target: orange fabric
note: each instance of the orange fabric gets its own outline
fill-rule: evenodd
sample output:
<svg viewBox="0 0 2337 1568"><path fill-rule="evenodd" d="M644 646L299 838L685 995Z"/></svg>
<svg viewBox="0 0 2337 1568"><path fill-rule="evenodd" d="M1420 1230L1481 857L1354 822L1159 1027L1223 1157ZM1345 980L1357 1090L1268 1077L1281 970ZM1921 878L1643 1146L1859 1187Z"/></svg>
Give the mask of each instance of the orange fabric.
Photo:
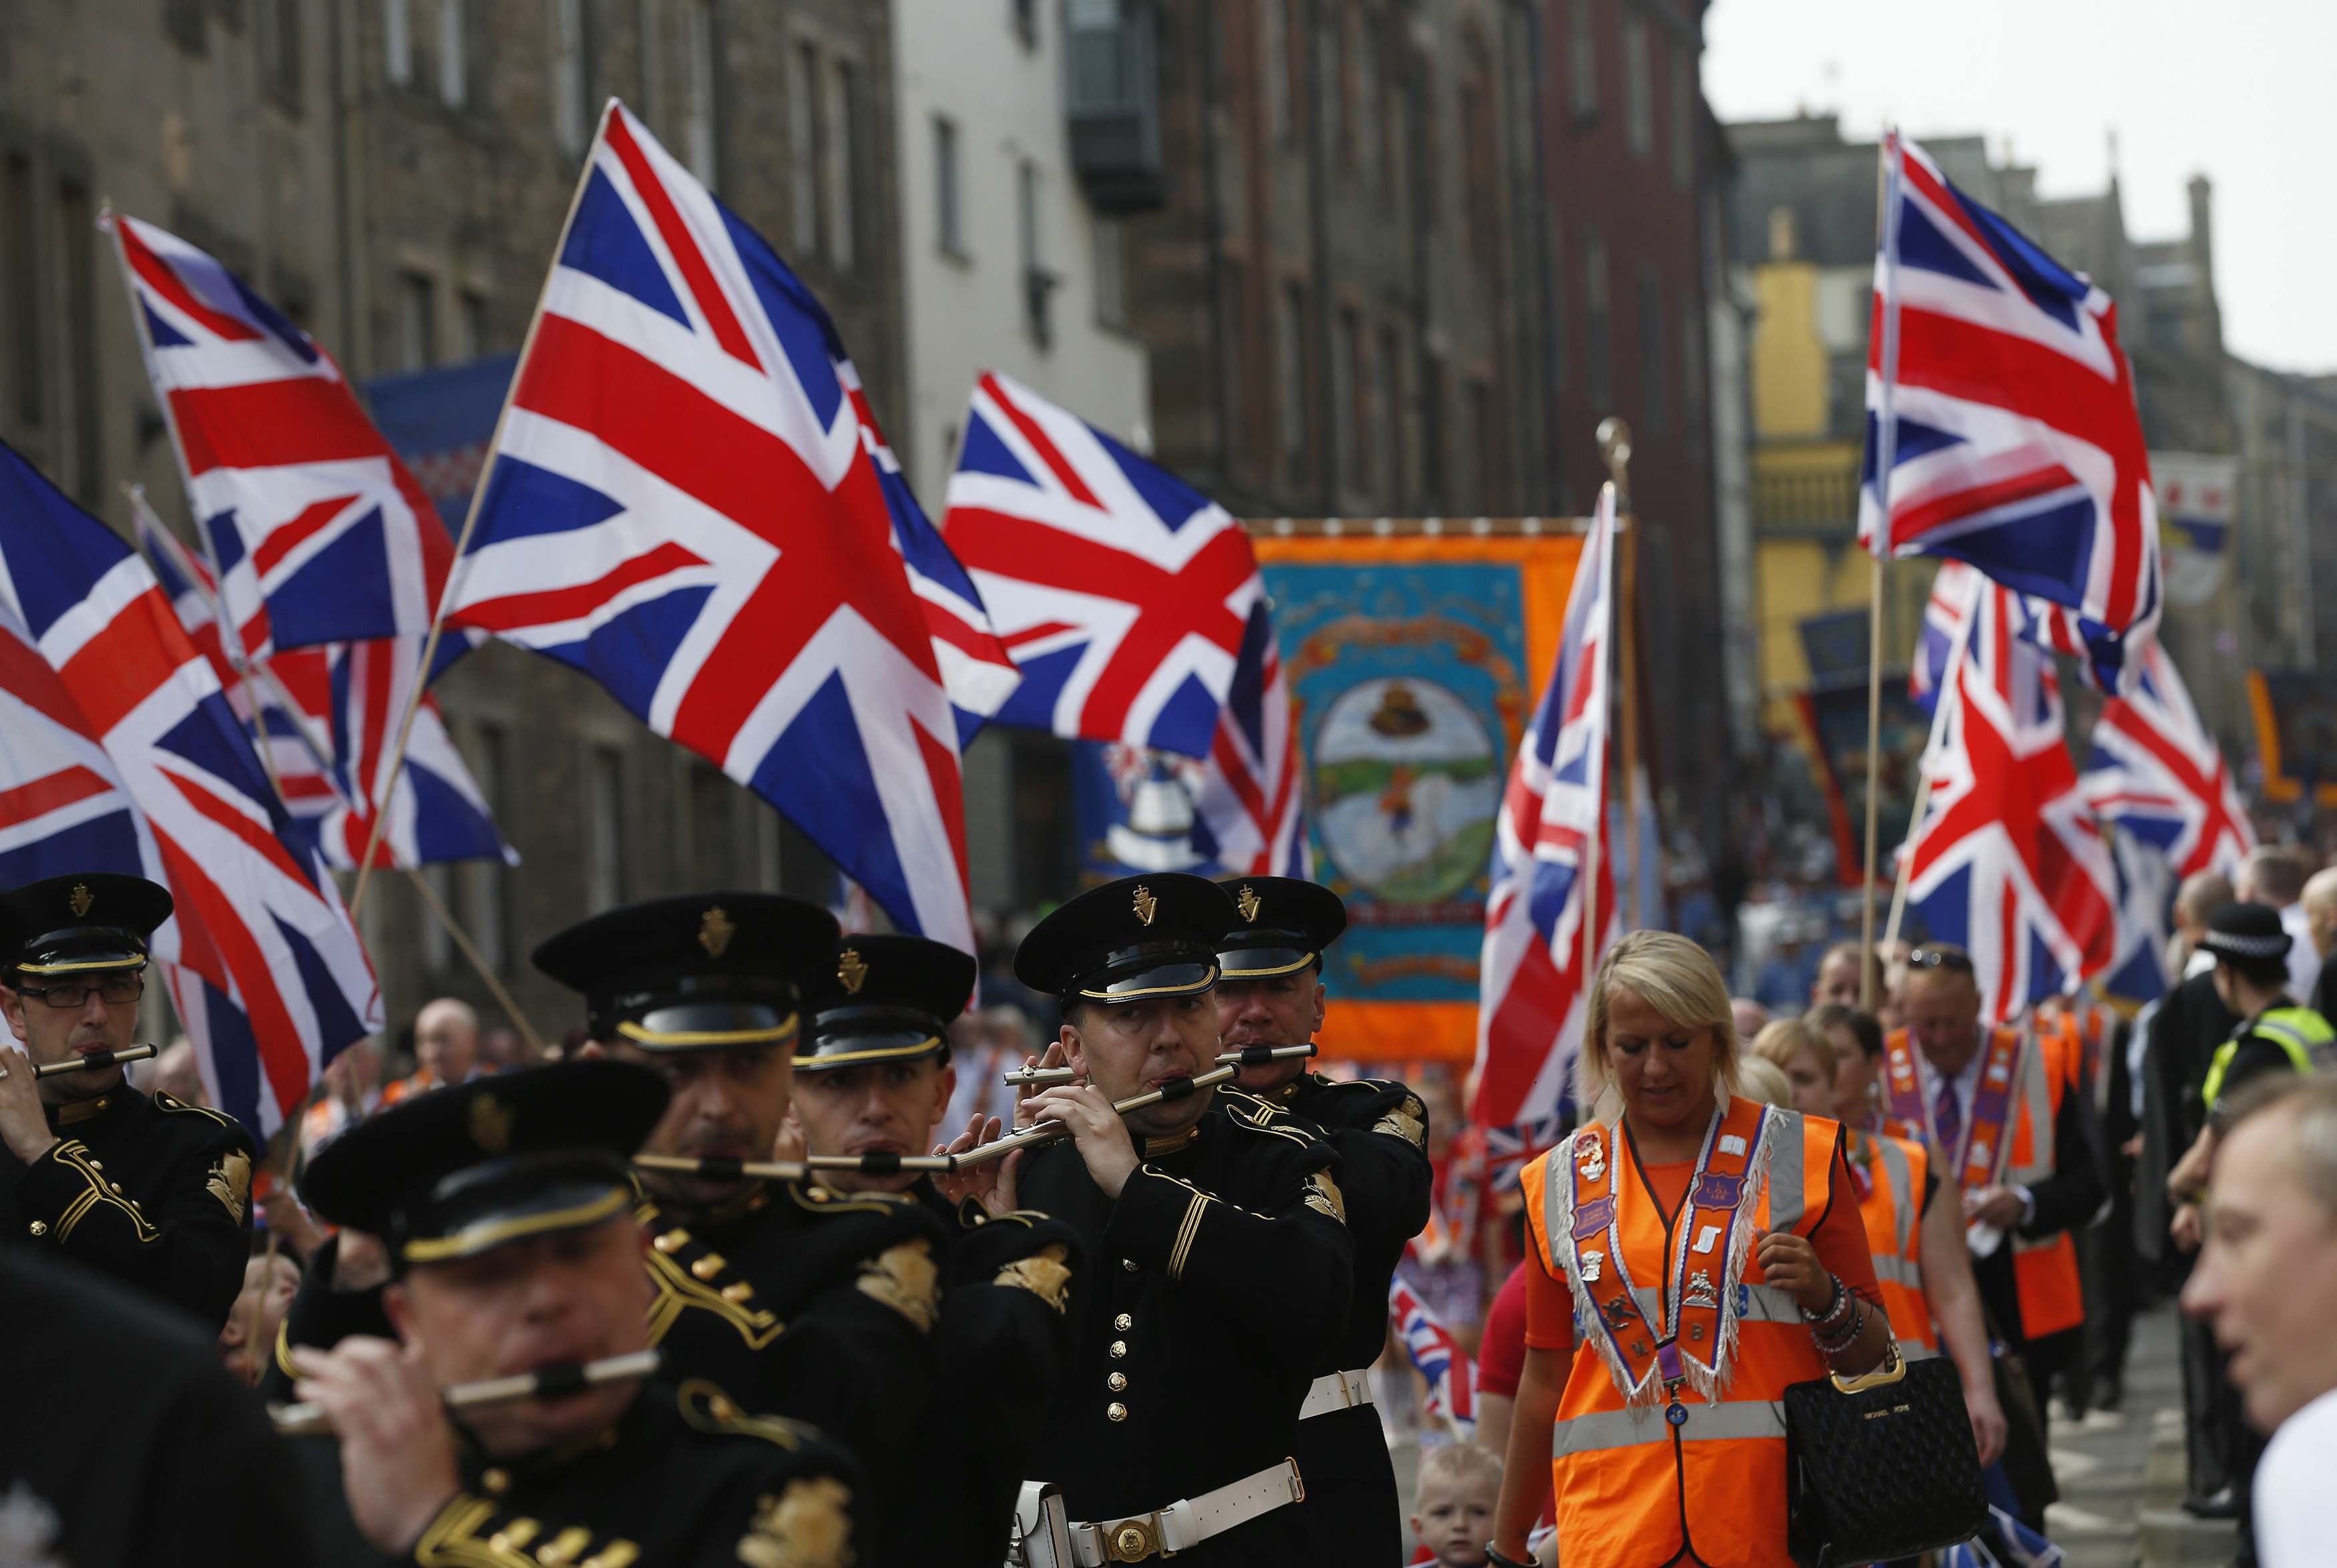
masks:
<svg viewBox="0 0 2337 1568"><path fill-rule="evenodd" d="M1870 1249L1874 1258L1881 1297L1899 1341L1936 1350L1938 1342L1927 1295L1921 1282L1920 1251L1922 1202L1929 1161L1928 1150L1920 1143L1895 1137L1888 1140L1906 1163L1908 1180L1905 1207L1888 1171L1880 1141L1870 1135L1853 1135L1867 1144L1863 1169L1868 1183L1859 1207Z"/></svg>
<svg viewBox="0 0 2337 1568"><path fill-rule="evenodd" d="M385 1108L398 1102L410 1096L426 1092L438 1086L435 1076L424 1068L406 1077L393 1081L383 1088L379 1105Z"/></svg>
<svg viewBox="0 0 2337 1568"><path fill-rule="evenodd" d="M1560 1403L1551 1465L1559 1534L1565 1560L1606 1568L1655 1568L1682 1560L1718 1568L1787 1568L1785 1440L1780 1402L1787 1386L1824 1376L1827 1369L1790 1297L1766 1285L1756 1255L1748 1253L1743 1270L1752 1308L1740 1318L1732 1377L1715 1402L1683 1386L1676 1396L1688 1415L1686 1426L1671 1427L1658 1409L1635 1417L1596 1349L1577 1347ZM1876 1300L1876 1282L1833 1121L1773 1110L1767 1136L1798 1157L1804 1209L1789 1228L1809 1239L1847 1287ZM1529 1343L1557 1349L1572 1341L1570 1291L1550 1232L1550 1183L1572 1181L1570 1142L1525 1168L1523 1185L1530 1243L1541 1266L1528 1276ZM1669 1239L1658 1201L1669 1193L1684 1196L1690 1167L1677 1164L1664 1176L1626 1169L1615 1184L1623 1268L1643 1290L1666 1279ZM1772 1163L1750 1217L1757 1231L1769 1231L1779 1168ZM1739 1099L1730 1107L1730 1125L1746 1126L1756 1106ZM1620 1272L1609 1260L1602 1277L1620 1289Z"/></svg>

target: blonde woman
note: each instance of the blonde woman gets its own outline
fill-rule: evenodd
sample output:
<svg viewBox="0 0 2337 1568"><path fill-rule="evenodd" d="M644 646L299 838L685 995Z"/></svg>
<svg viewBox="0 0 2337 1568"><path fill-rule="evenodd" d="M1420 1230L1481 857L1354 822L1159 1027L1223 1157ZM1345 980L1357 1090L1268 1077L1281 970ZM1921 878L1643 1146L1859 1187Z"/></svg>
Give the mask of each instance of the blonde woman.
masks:
<svg viewBox="0 0 2337 1568"><path fill-rule="evenodd" d="M1588 1001L1580 1091L1597 1119L1524 1172L1529 1238L1527 1348L1489 1561L1506 1568L1521 1562L1549 1475L1561 1560L1599 1568L1788 1568L1784 1390L1795 1381L1874 1370L1891 1352L1890 1333L1834 1123L1737 1095L1738 1041L1722 978L1702 948L1670 932L1637 932L1617 942L1599 969Z"/></svg>
<svg viewBox="0 0 2337 1568"><path fill-rule="evenodd" d="M1845 1125L1847 1161L1884 1302L1897 1338L1912 1356L1936 1353L1942 1341L1958 1371L1980 1462L1992 1464L2002 1449L2008 1427L1997 1394L1981 1308L1964 1238L1953 1206L1935 1202L1939 1188L1923 1144ZM1794 1109L1823 1112L1839 1104L1840 1054L1830 1032L1804 1018L1767 1025L1751 1044L1755 1057L1776 1065L1792 1086Z"/></svg>

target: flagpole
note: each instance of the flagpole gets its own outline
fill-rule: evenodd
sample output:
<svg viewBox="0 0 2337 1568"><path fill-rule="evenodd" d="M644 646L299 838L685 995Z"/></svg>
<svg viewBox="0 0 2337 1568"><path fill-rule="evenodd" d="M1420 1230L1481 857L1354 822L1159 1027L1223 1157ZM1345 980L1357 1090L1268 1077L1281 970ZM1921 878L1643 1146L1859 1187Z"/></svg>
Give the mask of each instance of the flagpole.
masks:
<svg viewBox="0 0 2337 1568"><path fill-rule="evenodd" d="M1935 771L1933 762L1945 742L1951 703L1961 711L1962 666L1983 594L1989 591L1988 579L1973 568L1971 588L1952 637L1941 682L1936 692L1932 725L1919 762L1917 784L1907 836L1898 858L1892 899L1884 938L1885 946L1894 945L1898 939L1912 878L1912 845L1923 818Z"/></svg>
<svg viewBox="0 0 2337 1568"><path fill-rule="evenodd" d="M448 573L424 645L418 668L407 697L380 796L385 800L393 793L404 763L419 703L425 690L449 607L464 568L465 553L499 458L501 439L512 405L519 375L525 369L543 317L546 298L584 190L593 170L593 155L602 143L609 117L618 102L613 96L606 102L574 189L522 345L512 382L508 386L490 439L485 460L469 502L463 528L456 538ZM352 920L361 908L386 820L386 811L377 811L348 906Z"/></svg>
<svg viewBox="0 0 2337 1568"><path fill-rule="evenodd" d="M1589 771L1589 779L1600 793L1585 847L1585 880L1583 892L1579 994L1587 995L1595 970L1598 940L1603 918L1597 902L1597 885L1600 864L1600 848L1605 833L1605 757L1602 745L1597 766ZM1608 559L1599 564L1609 576L1605 589L1609 599L1609 625L1598 655L1602 661L1608 657L1607 640L1611 638L1615 617L1613 599L1615 588L1612 573L1612 529L1607 541ZM1616 487L1611 480L1602 486L1601 503L1612 517ZM1599 528L1594 517L1590 548L1599 549Z"/></svg>
<svg viewBox="0 0 2337 1568"><path fill-rule="evenodd" d="M452 940L471 963L495 1000L524 1038L537 1062L546 1058L546 1047L520 1007L495 975L484 954L430 884L420 867L404 868L423 901L445 928Z"/></svg>
<svg viewBox="0 0 2337 1568"><path fill-rule="evenodd" d="M1615 632L1621 771L1629 886L1627 891L1629 930L1638 930L1644 926L1641 889L1647 868L1640 863L1645 848L1638 833L1639 784L1636 654L1636 591L1637 519L1631 511L1627 470L1631 454L1631 433L1627 423L1618 416L1608 416L1597 427L1597 438L1616 493L1617 569L1610 621Z"/></svg>
<svg viewBox="0 0 2337 1568"><path fill-rule="evenodd" d="M1898 306L1895 285L1898 230L1895 195L1898 148L1895 128L1888 127L1878 145L1878 226L1882 273L1882 344L1876 444L1874 532L1867 546L1871 563L1869 605L1870 654L1861 930L1860 1008L1873 1013L1879 1000L1873 993L1878 955L1873 940L1874 887L1879 831L1879 768L1884 563L1891 539L1890 481L1895 462L1895 425L1892 401L1897 369ZM1885 943L1895 942L1904 878L1896 889Z"/></svg>

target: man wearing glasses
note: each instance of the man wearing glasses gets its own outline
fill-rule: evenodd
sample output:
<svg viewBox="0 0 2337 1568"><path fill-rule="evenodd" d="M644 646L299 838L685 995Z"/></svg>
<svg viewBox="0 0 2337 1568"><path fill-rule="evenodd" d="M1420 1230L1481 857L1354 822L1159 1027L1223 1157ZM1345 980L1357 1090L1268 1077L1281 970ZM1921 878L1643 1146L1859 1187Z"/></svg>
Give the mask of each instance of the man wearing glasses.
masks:
<svg viewBox="0 0 2337 1568"><path fill-rule="evenodd" d="M0 1041L0 1244L28 1246L114 1276L171 1302L217 1333L240 1290L249 1247L249 1196L255 1145L233 1119L159 1092L151 1098L130 1086L115 1065L36 1077L35 1070L134 1044L151 933L171 915L169 891L138 877L93 872L46 879L0 895L0 1011L15 1042Z"/></svg>

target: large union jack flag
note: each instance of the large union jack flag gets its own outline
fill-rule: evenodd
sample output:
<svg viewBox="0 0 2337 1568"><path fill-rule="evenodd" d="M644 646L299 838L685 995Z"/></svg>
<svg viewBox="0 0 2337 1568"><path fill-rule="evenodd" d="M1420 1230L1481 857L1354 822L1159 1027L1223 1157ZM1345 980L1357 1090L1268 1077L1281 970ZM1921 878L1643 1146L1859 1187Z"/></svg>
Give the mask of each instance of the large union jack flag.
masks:
<svg viewBox="0 0 2337 1568"><path fill-rule="evenodd" d="M2085 781L2088 796L2098 816L2164 854L2177 879L2205 871L2232 874L2257 842L2234 781L2213 735L2205 728L2169 655L2156 644L2145 653L2133 690L2106 703L2094 728Z"/></svg>
<svg viewBox="0 0 2337 1568"><path fill-rule="evenodd" d="M471 542L450 592L450 622L493 633L590 674L651 728L715 762L793 819L904 929L971 949L958 716L936 642L992 666L1007 663L965 617L978 608L919 568L933 531L887 467L841 343L825 311L765 242L692 178L613 100L603 113L488 466Z"/></svg>
<svg viewBox="0 0 2337 1568"><path fill-rule="evenodd" d="M1934 940L1962 945L1971 955L1985 1008L1992 1020L2005 1022L2047 996L2073 991L2113 960L2117 930L2115 875L2064 741L2064 716L2058 685L2046 653L2020 632L2024 611L2018 596L1992 585L1980 594L1956 639L1926 755L1927 792L1906 847L1909 911Z"/></svg>
<svg viewBox="0 0 2337 1568"><path fill-rule="evenodd" d="M1119 742L1199 756L1209 755L1264 592L1248 538L1237 521L1158 465L1002 375L984 374L974 389L943 526L951 548L970 570L1023 678L999 720L1072 738Z"/></svg>
<svg viewBox="0 0 2337 1568"><path fill-rule="evenodd" d="M215 554L228 618L258 649L427 633L451 564L452 544L429 499L365 414L329 354L211 256L156 227L127 217L109 217L152 380L165 407L195 515Z"/></svg>
<svg viewBox="0 0 2337 1568"><path fill-rule="evenodd" d="M1860 537L1877 555L1941 554L1966 560L2008 588L2066 609L2072 618L2065 632L2115 677L2126 652L2152 638L2162 605L2156 507L2129 365L2117 343L2116 306L2105 292L2056 261L1997 214L1954 188L1923 151L1894 132L1886 139L1886 190L1871 325Z"/></svg>
<svg viewBox="0 0 2337 1568"><path fill-rule="evenodd" d="M1532 720L1520 742L1499 812L1481 968L1476 1096L1471 1119L1484 1126L1513 1129L1551 1123L1568 1095L1571 1068L1582 1032L1589 976L1582 947L1586 920L1596 933L1589 962L1592 969L1617 930L1606 819L1614 498L1610 485L1602 490L1593 524L1574 573L1557 662Z"/></svg>
<svg viewBox="0 0 2337 1568"><path fill-rule="evenodd" d="M374 805L386 776L395 734L419 666L424 638L386 638L265 653L232 648L222 635L214 574L180 542L136 494L138 535L161 585L262 752L262 761L294 823L336 870L354 870L372 840ZM432 862L496 857L516 864L518 857L503 841L482 791L454 744L435 701L425 694L417 708L403 765L392 787L390 821L376 852L376 864L411 867ZM435 661L441 673L467 645L443 638Z"/></svg>
<svg viewBox="0 0 2337 1568"><path fill-rule="evenodd" d="M0 444L0 880L9 883L92 869L143 875L171 889L177 910L152 946L197 1050L208 1095L264 1137L305 1099L326 1060L382 1023L377 991L366 955L332 882L312 853L304 852L217 680L142 560L100 521L79 510L15 453Z"/></svg>
<svg viewBox="0 0 2337 1568"><path fill-rule="evenodd" d="M1390 1283L1390 1316L1413 1366L1427 1384L1423 1413L1445 1423L1456 1441L1469 1442L1474 1436L1477 1416L1477 1374L1474 1363L1448 1326L1428 1306L1399 1275Z"/></svg>

